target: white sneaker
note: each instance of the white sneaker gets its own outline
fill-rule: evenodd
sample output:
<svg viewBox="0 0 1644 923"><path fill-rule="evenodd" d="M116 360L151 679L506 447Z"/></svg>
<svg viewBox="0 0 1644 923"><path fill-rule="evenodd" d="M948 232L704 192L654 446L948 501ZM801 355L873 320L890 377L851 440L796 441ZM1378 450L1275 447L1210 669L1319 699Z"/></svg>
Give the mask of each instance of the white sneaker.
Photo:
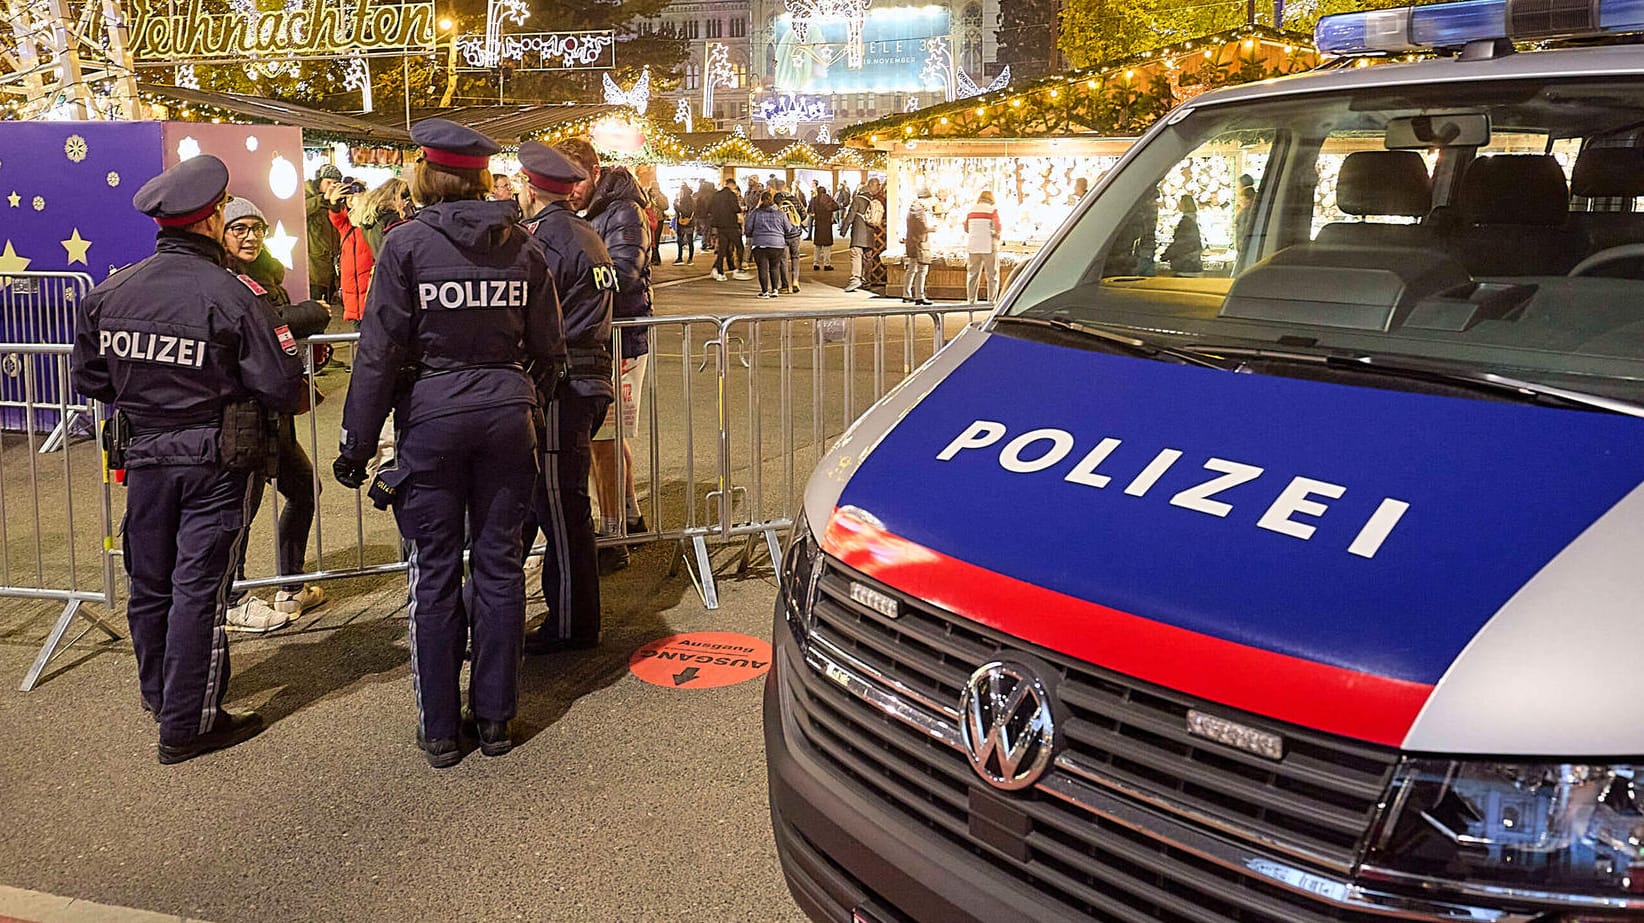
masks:
<svg viewBox="0 0 1644 923"><path fill-rule="evenodd" d="M732 278L736 280L740 280L744 281L754 279L753 275L744 270L737 270L732 273Z"/></svg>
<svg viewBox="0 0 1644 923"><path fill-rule="evenodd" d="M274 609L266 602L258 597L248 596L244 602L228 609L226 621L226 630L233 631L255 633L264 633L284 627L290 620L286 615Z"/></svg>
<svg viewBox="0 0 1644 923"><path fill-rule="evenodd" d="M861 288L862 284L860 280L856 280L852 279L843 289L844 292L852 292Z"/></svg>
<svg viewBox="0 0 1644 923"><path fill-rule="evenodd" d="M719 281L724 281L726 278L725 274L716 269L712 271L711 275L714 280Z"/></svg>
<svg viewBox="0 0 1644 923"><path fill-rule="evenodd" d="M323 588L317 585L304 585L299 592L277 591L273 608L278 612L294 618L305 611L324 603L326 598Z"/></svg>

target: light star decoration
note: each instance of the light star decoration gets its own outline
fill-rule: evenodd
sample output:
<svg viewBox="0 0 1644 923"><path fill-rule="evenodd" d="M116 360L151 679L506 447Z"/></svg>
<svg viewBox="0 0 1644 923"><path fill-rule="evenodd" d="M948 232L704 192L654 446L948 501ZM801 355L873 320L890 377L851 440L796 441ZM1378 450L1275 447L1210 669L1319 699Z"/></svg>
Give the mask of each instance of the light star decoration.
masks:
<svg viewBox="0 0 1644 923"><path fill-rule="evenodd" d="M4 247L0 252L0 273L26 271L32 260L19 256L15 251L11 241L7 240Z"/></svg>
<svg viewBox="0 0 1644 923"><path fill-rule="evenodd" d="M294 269L292 252L299 239L288 234L282 222L277 220L273 231L264 240L265 247L288 269Z"/></svg>
<svg viewBox="0 0 1644 923"><path fill-rule="evenodd" d="M77 262L83 265L88 265L87 254L92 242L81 237L78 228L74 228L70 238L60 242L67 252L68 256L67 263L71 265Z"/></svg>
<svg viewBox="0 0 1644 923"><path fill-rule="evenodd" d="M10 207L15 208L20 207L21 196L14 190L6 197Z"/></svg>

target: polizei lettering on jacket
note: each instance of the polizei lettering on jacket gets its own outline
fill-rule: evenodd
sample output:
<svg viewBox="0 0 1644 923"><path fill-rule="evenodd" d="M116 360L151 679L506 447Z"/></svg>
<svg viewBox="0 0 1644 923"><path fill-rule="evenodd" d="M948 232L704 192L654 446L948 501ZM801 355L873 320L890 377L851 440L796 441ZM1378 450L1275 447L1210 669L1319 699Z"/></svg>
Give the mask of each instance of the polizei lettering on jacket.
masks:
<svg viewBox="0 0 1644 923"><path fill-rule="evenodd" d="M1062 475L1064 481L1098 489L1119 488L1126 497L1145 498L1165 475L1183 461L1183 450L1163 447L1149 457L1133 453L1121 453L1122 439L1106 437L1077 456L1075 435L1060 429L1039 427L1016 436L1001 447L997 463L1008 472L1028 474L1044 472L1071 459L1077 459ZM1296 475L1280 488L1256 523L1261 528L1306 541L1313 537L1317 527L1295 517L1321 517L1329 511L1327 500L1341 499L1348 491L1346 486ZM1234 487L1264 479L1274 482L1264 467L1212 456L1199 463L1206 475L1196 484L1173 494L1168 501L1172 506L1216 517L1227 517L1234 507L1220 496ZM1409 508L1408 502L1385 497L1356 533L1346 552L1368 559L1375 556ZM977 419L936 455L939 461L950 461L961 452L993 447L1007 436L1006 424Z"/></svg>
<svg viewBox="0 0 1644 923"><path fill-rule="evenodd" d="M103 329L99 331L99 352L104 355L113 355L124 359L150 362L197 369L202 366L206 355L206 344L201 340L137 331Z"/></svg>
<svg viewBox="0 0 1644 923"><path fill-rule="evenodd" d="M421 309L481 309L524 308L527 303L528 282L524 280L463 280L422 282L418 283L418 296Z"/></svg>

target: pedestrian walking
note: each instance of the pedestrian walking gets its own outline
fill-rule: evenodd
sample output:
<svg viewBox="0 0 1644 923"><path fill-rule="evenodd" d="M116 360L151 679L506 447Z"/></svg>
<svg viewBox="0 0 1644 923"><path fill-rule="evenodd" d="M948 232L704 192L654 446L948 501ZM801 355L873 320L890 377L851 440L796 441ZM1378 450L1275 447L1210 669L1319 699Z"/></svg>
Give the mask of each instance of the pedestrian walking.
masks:
<svg viewBox="0 0 1644 923"><path fill-rule="evenodd" d="M844 231L849 234L851 250L851 275L844 290L848 292L861 288L867 280L867 272L871 269L872 253L875 240L875 231L884 226L884 208L877 198L879 183L878 178L870 178L853 198L842 223Z"/></svg>
<svg viewBox="0 0 1644 923"><path fill-rule="evenodd" d="M694 263L695 235L694 218L696 198L688 183L682 183L673 204L674 210L674 226L676 238L676 256L675 265Z"/></svg>
<svg viewBox="0 0 1644 923"><path fill-rule="evenodd" d="M785 282L784 291L797 294L801 261L800 243L803 233L805 208L802 198L794 191L790 190L785 180L778 178L771 183L774 204L796 230L787 236L785 243L785 260L783 264Z"/></svg>
<svg viewBox="0 0 1644 923"><path fill-rule="evenodd" d="M838 204L829 194L827 188L819 186L809 205L809 211L813 224L813 271L833 271L831 252L834 245L834 222Z"/></svg>
<svg viewBox="0 0 1644 923"><path fill-rule="evenodd" d="M618 273L596 228L571 207L579 186L593 182L585 169L558 151L535 142L524 142L518 152L526 185L522 194L532 215L524 224L544 247L560 300L569 365L568 375L553 395L542 395L545 412L543 439L538 453L541 471L532 512L525 529L524 548L528 554L539 526L546 539L541 579L548 615L541 628L526 638L525 653L541 654L598 645L601 607L596 542L589 490L593 434L604 422L613 399L612 316Z"/></svg>
<svg viewBox="0 0 1644 923"><path fill-rule="evenodd" d="M999 289L999 268L998 245L1003 228L991 190L984 190L979 194L977 202L967 215L965 224L967 235L967 304L976 304L984 274L987 281L987 304L996 303Z"/></svg>
<svg viewBox="0 0 1644 923"><path fill-rule="evenodd" d="M384 240L361 331L358 357L344 410L336 478L350 489L363 484L382 424L392 406L398 437L397 465L380 470L371 483L374 502L393 506L401 534L409 544L412 664L418 709L418 742L431 765L441 769L460 762L461 670L471 632L472 664L468 693L480 749L491 757L511 750L525 612L522 529L536 480L535 425L540 391L552 392L567 358L556 291L543 249L519 223L516 203L487 201L489 157L500 149L489 137L444 119L428 119L413 126L412 139L423 148L411 182L413 197L423 206L414 219L392 228ZM464 544L469 545L473 607L465 612L462 596Z"/></svg>
<svg viewBox="0 0 1644 923"><path fill-rule="evenodd" d="M783 275L787 252L787 241L797 238L800 229L776 206L772 193L768 190L761 194L758 206L747 215L745 231L755 257L760 285L759 297L775 298L783 289Z"/></svg>
<svg viewBox="0 0 1644 923"><path fill-rule="evenodd" d="M932 303L926 296L925 285L933 258L929 237L930 203L930 191L922 188L909 207L906 220L905 247L906 253L903 301L927 306Z"/></svg>
<svg viewBox="0 0 1644 923"><path fill-rule="evenodd" d="M253 291L291 330L293 336L299 340L324 332L331 319L325 305L309 300L293 303L283 284L285 269L264 245L268 228L265 216L251 199L232 195L224 209L225 266L256 284ZM276 528L276 562L279 575L303 574L309 533L314 519L320 489L311 460L296 435L294 415L279 414L275 422L276 456L272 473L275 487L283 502ZM275 594L273 605L249 593L230 591L225 627L229 630L261 633L284 627L290 620L326 601L322 587L297 581L280 585ZM236 577L245 578L242 556ZM260 507L252 507L253 519Z"/></svg>
<svg viewBox="0 0 1644 923"><path fill-rule="evenodd" d="M333 188L342 182L342 174L339 168L331 163L319 167L305 191L305 201L310 299L331 304L336 300L337 266L340 250L340 239L335 227L330 221L328 196Z"/></svg>
<svg viewBox="0 0 1644 923"><path fill-rule="evenodd" d="M244 552L246 532L272 460L267 422L271 414L296 414L306 394L295 336L247 282L224 269L223 228L229 172L221 160L204 153L172 167L139 188L132 205L160 225L154 256L111 276L79 304L71 363L75 390L112 406L121 431L114 447L127 473L126 515L122 526L123 560L131 582L127 608L143 706L159 723L158 762L171 765L241 741L261 730L262 720L256 713L233 714L222 707L230 674L226 627L229 588Z"/></svg>
<svg viewBox="0 0 1644 923"><path fill-rule="evenodd" d="M723 281L728 278L744 280L751 277L744 269L742 243L742 212L741 198L734 178L727 178L724 185L714 196L709 210L716 236L715 259L713 277L717 280Z"/></svg>
<svg viewBox="0 0 1644 923"><path fill-rule="evenodd" d="M701 249L708 251L715 250L715 241L710 211L712 201L717 191L709 181L701 180L694 195L692 214Z"/></svg>
<svg viewBox="0 0 1644 923"><path fill-rule="evenodd" d="M643 210L647 197L627 168L601 166L590 142L575 137L560 143L558 148L591 176L580 186L587 217L604 242L617 277L612 315L619 319L651 317L652 309L651 269ZM599 501L601 531L607 534L643 533L648 530L638 507L631 441L636 438L649 357L649 331L641 326L623 330L619 361L620 414L610 414L593 436L593 470ZM625 545L614 545L598 550L599 574L607 575L628 567L629 553ZM622 426L622 479L617 481L617 426Z"/></svg>

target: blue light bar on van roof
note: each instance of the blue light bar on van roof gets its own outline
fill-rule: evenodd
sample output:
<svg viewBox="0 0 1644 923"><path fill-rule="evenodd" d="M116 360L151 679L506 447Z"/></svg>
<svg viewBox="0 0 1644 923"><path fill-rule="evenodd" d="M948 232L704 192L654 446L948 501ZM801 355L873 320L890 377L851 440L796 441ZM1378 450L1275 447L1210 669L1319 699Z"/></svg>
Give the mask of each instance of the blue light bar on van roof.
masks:
<svg viewBox="0 0 1644 923"><path fill-rule="evenodd" d="M1568 5L1549 4L1543 0L1464 0L1457 2L1339 14L1323 17L1316 28L1316 43L1321 52L1337 55L1394 54L1419 50L1461 47L1472 41L1502 38L1525 40L1644 31L1644 0L1598 0L1595 12L1591 6L1572 11Z"/></svg>

